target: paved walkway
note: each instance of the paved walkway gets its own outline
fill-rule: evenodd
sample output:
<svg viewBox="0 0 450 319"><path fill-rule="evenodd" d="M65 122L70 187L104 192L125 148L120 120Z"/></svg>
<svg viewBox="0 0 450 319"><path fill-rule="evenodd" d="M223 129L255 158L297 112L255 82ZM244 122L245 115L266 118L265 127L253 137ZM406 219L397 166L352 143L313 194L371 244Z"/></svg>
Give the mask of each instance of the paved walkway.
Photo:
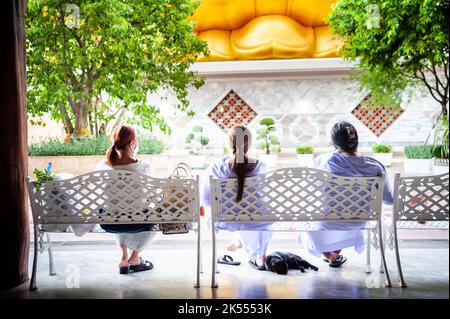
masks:
<svg viewBox="0 0 450 319"><path fill-rule="evenodd" d="M269 251L282 250L296 253L319 267L319 271L302 273L298 271L290 271L288 275L284 276L269 272L258 271L248 266L246 254L242 251L231 254L236 259L243 263L239 266L220 265L218 277L219 289L210 289L211 265L211 242L204 241L204 272L201 278L201 289L191 287L195 280L195 242L188 235L183 239L176 240L160 236L156 240L142 255L154 263L155 267L152 271L125 275L118 275L117 263L119 252L111 237L94 241L62 242L54 244L54 252L57 275L49 277L48 272L48 261L46 253L39 255L38 291L29 292L26 284L0 294L0 298L188 298L421 298L449 298L449 274L448 231L446 240L403 240L401 243L404 272L409 287L405 289L395 288L387 289L382 286L383 276L376 271L369 275L363 272L365 264L365 253L359 255L349 249L343 251L349 261L340 269L331 268L319 258L310 255L299 247L292 239L275 238L271 243ZM393 251L388 253L388 263L393 281L397 283ZM218 245L220 254L224 253L224 247L228 240L221 237ZM373 263L375 270L379 264L379 253L373 250Z"/></svg>

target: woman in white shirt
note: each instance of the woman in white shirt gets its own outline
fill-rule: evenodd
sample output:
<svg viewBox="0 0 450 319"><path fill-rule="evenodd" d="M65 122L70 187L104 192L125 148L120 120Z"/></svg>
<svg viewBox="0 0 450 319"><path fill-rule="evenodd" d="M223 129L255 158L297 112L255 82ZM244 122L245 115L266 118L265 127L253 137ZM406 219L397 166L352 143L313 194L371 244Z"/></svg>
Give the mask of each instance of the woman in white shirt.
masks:
<svg viewBox="0 0 450 319"><path fill-rule="evenodd" d="M105 231L116 234L118 243L121 249L122 255L119 265L120 274L126 274L131 271L132 272L145 271L153 268L153 263L142 259L139 254L155 235L153 231L155 225L151 224L120 224L116 225L106 224L101 225ZM132 126L124 125L116 127L112 135L112 140L113 144L108 150L105 161L100 162L96 169L101 170L115 169L118 170L129 170L148 175L153 175L153 170L151 164L146 161L137 159L136 157L138 146L137 135L135 130ZM131 255L128 254L128 249L131 249Z"/></svg>

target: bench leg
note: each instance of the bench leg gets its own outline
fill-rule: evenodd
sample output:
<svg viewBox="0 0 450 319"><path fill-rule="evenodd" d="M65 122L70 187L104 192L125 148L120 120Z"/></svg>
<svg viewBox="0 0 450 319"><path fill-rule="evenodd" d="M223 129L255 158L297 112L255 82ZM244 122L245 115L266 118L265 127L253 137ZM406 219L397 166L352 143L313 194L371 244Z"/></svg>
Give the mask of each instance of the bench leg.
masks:
<svg viewBox="0 0 450 319"><path fill-rule="evenodd" d="M396 257L396 262L399 276L400 286L401 288L405 288L408 286L407 285L404 279L402 271L400 256L399 251L398 237L396 223L395 225L395 220L393 223L394 240L394 244Z"/></svg>
<svg viewBox="0 0 450 319"><path fill-rule="evenodd" d="M47 239L48 250L49 262L49 275L52 276L56 275L55 269L54 266L53 254L52 250L51 241L49 233L46 233Z"/></svg>
<svg viewBox="0 0 450 319"><path fill-rule="evenodd" d="M32 274L30 282L29 290L35 290L37 289L36 280L37 267L38 257L39 252L38 251L38 230L36 226L34 226L34 254L33 259Z"/></svg>
<svg viewBox="0 0 450 319"><path fill-rule="evenodd" d="M202 251L203 243L201 240L200 245L200 273L202 274L204 273L203 266L203 253Z"/></svg>
<svg viewBox="0 0 450 319"><path fill-rule="evenodd" d="M385 256L384 245L383 239L381 222L380 221L378 222L379 240L380 248L381 258L384 268L386 279L387 280L386 287L392 287L390 278L388 270Z"/></svg>
<svg viewBox="0 0 450 319"><path fill-rule="evenodd" d="M200 222L198 223L197 240L197 256L196 283L194 284L194 288L199 288L200 286L200 269L202 261L201 254L201 243L200 226Z"/></svg>
<svg viewBox="0 0 450 319"><path fill-rule="evenodd" d="M382 258L380 261L379 272L379 273L384 274L384 266ZM383 239L384 249L386 252L386 232L384 231L382 235L383 235Z"/></svg>
<svg viewBox="0 0 450 319"><path fill-rule="evenodd" d="M371 265L371 229L368 229L367 232L367 236L366 255L366 267L364 271L366 273L370 273L372 272Z"/></svg>
<svg viewBox="0 0 450 319"><path fill-rule="evenodd" d="M217 282L216 281L216 272L217 268L216 253L216 236L215 225L216 224L212 223L212 272L211 277L212 275L211 282L211 288L217 288L218 286Z"/></svg>

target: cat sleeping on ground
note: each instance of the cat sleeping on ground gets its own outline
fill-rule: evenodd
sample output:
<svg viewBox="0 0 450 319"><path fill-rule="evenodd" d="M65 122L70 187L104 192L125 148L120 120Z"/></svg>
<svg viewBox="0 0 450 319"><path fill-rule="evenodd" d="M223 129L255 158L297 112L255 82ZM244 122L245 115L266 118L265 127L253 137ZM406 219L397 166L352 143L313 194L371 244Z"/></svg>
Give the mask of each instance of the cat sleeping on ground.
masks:
<svg viewBox="0 0 450 319"><path fill-rule="evenodd" d="M319 267L312 265L308 262L299 256L291 253L277 251L277 252L272 253L266 257L265 266L267 270L281 274L286 275L289 269L294 269L302 271L300 272L305 272L305 269L311 269L317 271Z"/></svg>

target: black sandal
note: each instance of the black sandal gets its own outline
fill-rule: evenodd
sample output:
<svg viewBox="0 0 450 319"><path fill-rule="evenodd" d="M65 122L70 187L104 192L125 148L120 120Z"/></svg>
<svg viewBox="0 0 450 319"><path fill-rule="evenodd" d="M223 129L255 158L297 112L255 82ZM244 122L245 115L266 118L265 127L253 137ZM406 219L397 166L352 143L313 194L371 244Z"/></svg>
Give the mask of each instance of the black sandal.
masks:
<svg viewBox="0 0 450 319"><path fill-rule="evenodd" d="M238 266L242 263L238 261L234 261L232 257L228 255L221 255L217 261L217 262L221 264L225 264L229 265Z"/></svg>
<svg viewBox="0 0 450 319"><path fill-rule="evenodd" d="M122 274L128 274L130 269L130 266L129 265L124 267L119 267L119 273Z"/></svg>
<svg viewBox="0 0 450 319"><path fill-rule="evenodd" d="M265 265L259 266L257 264L255 260L249 260L249 264L254 268L261 271L267 270L266 269Z"/></svg>
<svg viewBox="0 0 450 319"><path fill-rule="evenodd" d="M153 264L149 261L143 260L141 257L140 259L140 263L138 264L132 265L134 264L130 264L129 269L130 271L135 272L147 271L152 269L153 268Z"/></svg>
<svg viewBox="0 0 450 319"><path fill-rule="evenodd" d="M338 268L344 263L348 260L347 259L345 256L341 255L339 255L336 259L335 261L329 263L329 266L334 268Z"/></svg>

